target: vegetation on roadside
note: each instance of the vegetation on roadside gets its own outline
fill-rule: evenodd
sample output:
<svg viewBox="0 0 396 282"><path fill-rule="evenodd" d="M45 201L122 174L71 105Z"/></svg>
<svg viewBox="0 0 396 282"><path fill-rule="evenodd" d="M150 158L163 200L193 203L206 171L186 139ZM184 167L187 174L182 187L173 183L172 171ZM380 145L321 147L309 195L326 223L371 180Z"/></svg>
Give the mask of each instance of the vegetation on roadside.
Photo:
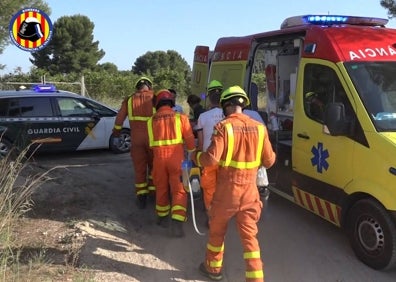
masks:
<svg viewBox="0 0 396 282"><path fill-rule="evenodd" d="M0 157L0 281L16 281L15 277L18 277L20 255L20 251L14 237L13 230L19 219L32 208L33 204L31 197L34 192L40 185L49 180L49 171L37 175L29 173L29 160L28 147L17 155L12 152L6 156ZM40 255L40 260L44 257Z"/></svg>

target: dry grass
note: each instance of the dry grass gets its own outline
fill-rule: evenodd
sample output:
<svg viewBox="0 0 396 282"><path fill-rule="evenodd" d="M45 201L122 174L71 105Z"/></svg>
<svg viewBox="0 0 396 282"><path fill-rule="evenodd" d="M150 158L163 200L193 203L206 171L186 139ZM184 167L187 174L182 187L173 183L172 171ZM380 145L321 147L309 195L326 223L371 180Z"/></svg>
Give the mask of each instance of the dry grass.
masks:
<svg viewBox="0 0 396 282"><path fill-rule="evenodd" d="M10 272L18 272L19 252L14 246L17 245L13 236L13 228L19 218L24 214L30 210L33 204L31 200L31 195L41 184L50 179L48 175L49 171L36 175L31 175L23 176L23 171L28 171L27 166L29 160L28 155L29 148L17 154L11 150L10 154L0 159L0 280L7 281ZM44 256L38 255L42 258Z"/></svg>

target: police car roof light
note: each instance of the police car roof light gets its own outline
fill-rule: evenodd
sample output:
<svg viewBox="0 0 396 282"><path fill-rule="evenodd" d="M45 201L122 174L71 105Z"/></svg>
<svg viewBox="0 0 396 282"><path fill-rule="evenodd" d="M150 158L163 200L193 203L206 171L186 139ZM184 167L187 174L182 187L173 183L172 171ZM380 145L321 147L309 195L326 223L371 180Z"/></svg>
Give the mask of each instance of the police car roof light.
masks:
<svg viewBox="0 0 396 282"><path fill-rule="evenodd" d="M35 85L31 88L36 92L56 92L57 90L55 86L56 85L50 84L38 84L36 85Z"/></svg>
<svg viewBox="0 0 396 282"><path fill-rule="evenodd" d="M281 25L281 29L299 26L308 25L324 25L328 26L331 25L348 24L352 25L373 26L383 26L388 23L388 19L367 17L346 16L338 15L306 15L300 16L290 17L284 20Z"/></svg>

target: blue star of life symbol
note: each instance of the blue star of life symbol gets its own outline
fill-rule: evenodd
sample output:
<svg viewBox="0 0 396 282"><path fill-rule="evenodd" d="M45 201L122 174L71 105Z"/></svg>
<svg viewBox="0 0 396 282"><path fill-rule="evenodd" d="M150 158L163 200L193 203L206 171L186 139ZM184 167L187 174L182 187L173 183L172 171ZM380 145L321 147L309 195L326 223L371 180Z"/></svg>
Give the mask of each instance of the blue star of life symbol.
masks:
<svg viewBox="0 0 396 282"><path fill-rule="evenodd" d="M317 172L322 173L323 171L323 167L326 171L328 169L329 165L330 164L326 161L329 156L328 150L323 148L323 144L320 142L319 141L317 147L313 146L311 150L313 157L311 158L311 162L312 166L317 166Z"/></svg>

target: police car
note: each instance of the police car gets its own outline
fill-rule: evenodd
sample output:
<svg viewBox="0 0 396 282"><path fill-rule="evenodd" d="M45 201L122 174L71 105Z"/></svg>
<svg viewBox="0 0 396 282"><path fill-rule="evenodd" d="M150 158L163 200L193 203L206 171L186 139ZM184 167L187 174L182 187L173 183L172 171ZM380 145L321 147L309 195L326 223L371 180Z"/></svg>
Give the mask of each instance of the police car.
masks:
<svg viewBox="0 0 396 282"><path fill-rule="evenodd" d="M130 129L127 119L124 123L120 138L122 142L113 142L112 131L117 111L94 100L71 92L57 90L55 86L51 84L34 85L30 90L22 90L0 91L0 157L8 154L12 148L19 150L29 147L41 152L77 151L82 150L109 148L116 153L125 153L130 151Z"/></svg>

